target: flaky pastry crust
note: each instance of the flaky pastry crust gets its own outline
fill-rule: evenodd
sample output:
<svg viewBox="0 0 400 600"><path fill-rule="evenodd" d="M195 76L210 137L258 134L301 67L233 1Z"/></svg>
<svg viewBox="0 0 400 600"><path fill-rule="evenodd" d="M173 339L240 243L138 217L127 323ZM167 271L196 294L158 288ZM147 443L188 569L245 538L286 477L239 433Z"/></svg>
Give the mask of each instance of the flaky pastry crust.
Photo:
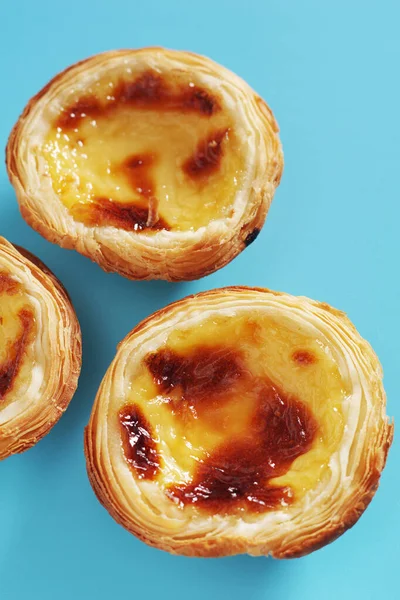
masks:
<svg viewBox="0 0 400 600"><path fill-rule="evenodd" d="M24 249L13 245L0 236L0 335L3 351L0 355L0 460L13 454L25 451L45 436L65 411L76 389L81 366L81 336L80 327L68 294L54 275L40 260Z"/></svg>
<svg viewBox="0 0 400 600"><path fill-rule="evenodd" d="M107 52L84 60L60 73L29 102L11 133L7 148L7 168L11 182L15 188L22 216L29 225L50 241L63 247L76 250L96 262L106 271L115 271L131 279L189 280L198 278L218 270L229 262L256 238L263 225L283 168L283 159L277 124L269 107L244 81L230 71L207 58L187 52L153 48ZM162 74L179 73L181 78L195 79L197 94L193 99L185 100L184 107L192 112L197 108L204 113L199 118L208 119L215 106L228 116L244 154L241 182L235 194L230 213L212 220L198 229L181 231L163 229L135 231L120 228L114 224L88 224L77 221L59 198L48 174L41 150L50 126L78 92L84 97L101 77L118 72L123 68L128 69L131 77L147 68ZM206 158L206 171L218 158L214 149L221 142L213 140L209 146L211 157ZM192 172L204 168L204 156L200 155L192 164ZM150 92L140 92L151 96L151 80Z"/></svg>
<svg viewBox="0 0 400 600"><path fill-rule="evenodd" d="M331 542L356 523L375 493L392 439L393 427L386 415L381 366L370 345L362 339L346 315L324 303L258 288L231 287L190 296L155 313L133 329L119 345L117 353L100 386L85 434L85 450L89 479L98 498L115 520L146 543L169 552L191 556L215 557L242 553L287 558L302 556ZM299 364L290 373L319 368L317 358L323 362L327 354L345 391L336 410L342 414L342 428L338 430L338 442L327 461L326 475L314 481L310 488L287 504L283 503L254 515L245 508L238 512L215 511L208 513L190 505L173 502L165 493L164 470L177 468L168 451L155 422L148 416L140 422L137 412L127 416L126 405L141 392L140 364L160 366L160 360L156 360L169 337L181 332L200 331L207 318L216 324L220 318L232 323L249 314L252 332L261 318L279 319L282 326L295 335L303 331L310 341L317 340L315 356L304 348L293 353ZM168 392L150 399L149 404L175 402L172 414L178 420L180 402L187 402L188 398L172 399L178 384L176 367L170 365L153 374L160 391ZM124 428L139 424L130 440L132 447L139 442L140 455L128 460L129 447L124 447L117 429L118 414ZM315 424L299 432L304 439L309 434L318 438L318 421L320 417L317 410L310 422ZM152 427L155 432L147 462L143 461L146 439ZM220 369L209 389L210 394L225 378ZM214 342L225 340L224 332L215 331ZM190 377L204 369L199 359ZM196 391L193 380L186 383L186 390ZM156 457L156 443L164 456L163 460ZM190 362L184 362L184 371L190 372ZM305 413L297 412L297 416L304 421ZM297 385L289 380L283 386ZM211 403L208 410L214 410L216 405ZM254 378L253 387L260 386ZM189 336L183 332L182 340ZM306 456L311 444L305 448Z"/></svg>

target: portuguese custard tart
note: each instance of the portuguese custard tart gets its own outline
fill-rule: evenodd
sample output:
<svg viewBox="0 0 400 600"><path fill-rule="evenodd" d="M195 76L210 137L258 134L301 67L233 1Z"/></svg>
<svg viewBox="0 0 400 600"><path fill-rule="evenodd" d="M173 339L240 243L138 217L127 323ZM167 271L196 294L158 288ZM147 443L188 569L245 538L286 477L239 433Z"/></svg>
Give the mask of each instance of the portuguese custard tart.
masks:
<svg viewBox="0 0 400 600"><path fill-rule="evenodd" d="M201 277L224 266L256 238L263 224L282 172L283 160L276 121L266 103L239 77L207 58L186 52L148 48L139 50L111 51L82 61L57 76L29 102L11 134L7 150L8 173L16 191L22 215L31 226L49 240L67 248L73 248L97 262L105 271L115 271L133 279L187 280Z"/></svg>
<svg viewBox="0 0 400 600"><path fill-rule="evenodd" d="M0 236L0 460L31 447L45 435L58 420L66 409L75 391L81 366L81 337L79 324L68 296L61 284L44 264L22 248L15 247Z"/></svg>
<svg viewBox="0 0 400 600"><path fill-rule="evenodd" d="M118 522L148 544L177 554L200 556L216 556L245 553L283 558L304 555L334 540L357 521L376 491L394 430L386 415L381 366L369 344L361 338L345 315L326 304L266 290L236 287L217 290L189 297L154 314L135 328L119 345L118 351L101 384L84 438L89 478L100 501Z"/></svg>

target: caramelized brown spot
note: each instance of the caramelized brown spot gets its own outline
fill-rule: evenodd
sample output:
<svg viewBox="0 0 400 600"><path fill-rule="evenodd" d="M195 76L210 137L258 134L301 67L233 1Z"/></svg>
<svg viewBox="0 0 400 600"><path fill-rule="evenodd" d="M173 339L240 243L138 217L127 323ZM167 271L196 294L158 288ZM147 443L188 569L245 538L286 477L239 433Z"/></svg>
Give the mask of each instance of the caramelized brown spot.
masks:
<svg viewBox="0 0 400 600"><path fill-rule="evenodd" d="M0 294L5 293L9 295L13 295L17 293L19 289L19 283L12 278L9 274L5 273L0 273Z"/></svg>
<svg viewBox="0 0 400 600"><path fill-rule="evenodd" d="M93 96L88 96L80 99L71 106L64 110L58 117L54 125L64 130L65 129L73 129L77 127L81 120L87 117L93 119L102 114L106 107L103 108L97 99Z"/></svg>
<svg viewBox="0 0 400 600"><path fill-rule="evenodd" d="M151 354L146 358L146 364L153 376L154 381L163 393L169 394L174 390L179 392L180 396L179 401L174 404L174 410L176 414L185 414L189 408L192 414L196 414L198 410L202 408L206 410L208 403L214 401L222 394L233 387L234 383L242 376L242 362L239 352L222 347L198 347L189 354L182 356L168 349L161 350L157 353Z"/></svg>
<svg viewBox="0 0 400 600"><path fill-rule="evenodd" d="M206 115L211 115L219 110L219 106L218 101L207 92L200 88L195 87L191 88L189 87L187 92L183 96L183 105L186 109L194 112L198 112L202 113Z"/></svg>
<svg viewBox="0 0 400 600"><path fill-rule="evenodd" d="M160 468L160 461L157 449L157 444L150 425L140 409L136 404L126 406L120 411L119 416L122 432L123 449L125 457L127 461L135 471L139 479L153 480L156 477Z"/></svg>
<svg viewBox="0 0 400 600"><path fill-rule="evenodd" d="M186 86L180 85L174 87L170 86L165 78L161 75L152 71L145 72L132 82L122 81L116 88L114 95L117 104L120 102L132 104L139 107L149 109L153 108L166 111L193 112L208 116L213 114L218 111L220 107L217 98L213 96L206 90L193 85Z"/></svg>
<svg viewBox="0 0 400 600"><path fill-rule="evenodd" d="M254 228L254 230L248 234L244 240L244 243L246 247L248 246L255 241L258 236L260 232L260 229L258 228Z"/></svg>
<svg viewBox="0 0 400 600"><path fill-rule="evenodd" d="M254 415L252 430L248 432L248 437L230 440L219 447L200 463L191 482L187 484L170 486L166 495L183 505L193 504L210 512L228 513L240 507L253 512L262 512L280 505L288 504L294 499L290 488L271 485L268 480L284 475L289 469L294 460L310 449L317 427L312 415L302 403L295 399L286 398L272 383L266 383L264 388L258 392L259 398L258 407Z"/></svg>
<svg viewBox="0 0 400 600"><path fill-rule="evenodd" d="M292 359L297 363L301 365L305 365L314 364L317 360L315 355L311 352L307 350L296 350L292 355Z"/></svg>
<svg viewBox="0 0 400 600"><path fill-rule="evenodd" d="M156 161L156 158L154 154L146 153L148 154L135 155L128 157L121 166L121 169L128 178L133 189L137 193L146 197L152 196L154 193L154 183L151 177L151 169L154 165Z"/></svg>
<svg viewBox="0 0 400 600"><path fill-rule="evenodd" d="M76 220L84 223L89 226L113 226L128 231L136 231L169 229L168 224L159 216L154 223L149 208L133 204L129 205L116 203L107 198L97 197L91 203L85 204L75 204L71 209L71 214Z"/></svg>
<svg viewBox="0 0 400 600"><path fill-rule="evenodd" d="M169 349L163 349L146 357L145 362L157 386L166 396L167 403L176 416L200 419L205 429L214 425L215 413L213 409L222 405L234 395L246 393L253 396L255 409L251 419L250 429L223 443L200 462L190 483L170 486L166 492L169 497L182 505L194 504L209 512L228 512L245 507L249 510L260 512L292 501L292 491L288 488L275 486L268 481L286 473L295 459L310 449L317 429L316 422L307 407L296 398L289 397L268 379L254 380L246 369L241 353L221 345L214 347L197 347L184 357Z"/></svg>
<svg viewBox="0 0 400 600"><path fill-rule="evenodd" d="M134 192L141 196L147 198L148 207L146 225L148 229L154 228L158 229L167 227L159 227L158 201L155 195L155 185L151 176L151 170L157 161L156 155L152 153L144 153L139 155L134 155L127 158L121 166L121 170L128 179Z"/></svg>
<svg viewBox="0 0 400 600"><path fill-rule="evenodd" d="M178 84L171 86L163 76L150 70L143 73L132 81L121 80L116 86L112 96L108 97L107 101L102 103L94 96L86 96L80 99L69 107L65 108L56 121L55 126L64 129L74 129L81 120L86 117L93 119L108 116L122 105L126 105L147 110L174 111L184 113L196 113L206 116L210 116L220 110L220 104L217 98L204 89L194 86Z"/></svg>
<svg viewBox="0 0 400 600"><path fill-rule="evenodd" d="M19 371L24 353L32 337L34 322L34 316L32 311L28 309L22 309L18 314L21 326L21 332L16 339L9 346L6 360L0 366L0 400L4 399L5 395L12 389L15 379Z"/></svg>
<svg viewBox="0 0 400 600"><path fill-rule="evenodd" d="M205 140L200 141L194 154L184 162L182 168L186 175L193 179L198 180L207 177L219 169L223 154L223 140L227 137L228 129L223 129L225 130L218 131L211 135Z"/></svg>
<svg viewBox="0 0 400 600"><path fill-rule="evenodd" d="M147 108L155 107L157 108L165 103L170 102L170 92L163 78L159 74L149 71L144 73L132 82L126 81L121 81L117 87L114 94L116 101L132 104Z"/></svg>

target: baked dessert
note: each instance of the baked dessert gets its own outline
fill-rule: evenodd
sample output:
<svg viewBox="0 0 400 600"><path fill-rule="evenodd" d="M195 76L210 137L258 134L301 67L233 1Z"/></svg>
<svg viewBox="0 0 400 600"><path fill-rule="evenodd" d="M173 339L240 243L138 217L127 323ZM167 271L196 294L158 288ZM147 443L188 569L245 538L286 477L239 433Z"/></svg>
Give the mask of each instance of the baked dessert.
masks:
<svg viewBox="0 0 400 600"><path fill-rule="evenodd" d="M81 337L79 324L67 293L58 280L42 262L25 250L11 244L0 236L0 460L31 447L45 435L58 420L66 409L76 389L81 365Z"/></svg>
<svg viewBox="0 0 400 600"><path fill-rule="evenodd" d="M106 271L116 271L132 279L188 280L198 278L221 268L256 238L263 224L282 171L283 159L276 121L266 103L242 80L227 69L204 57L187 52L146 48L139 50L123 50L104 53L78 63L57 76L30 101L10 135L7 151L7 166L10 179L15 188L22 215L31 226L49 240L64 247L75 249L94 260Z"/></svg>
<svg viewBox="0 0 400 600"><path fill-rule="evenodd" d="M101 384L85 434L85 448L89 478L99 500L119 523L148 544L174 553L199 556L217 556L245 553L283 558L302 556L334 540L357 521L376 491L394 430L386 415L381 366L369 344L361 338L344 313L310 299L259 289L235 287L198 294L171 305L143 321L121 342L116 355Z"/></svg>

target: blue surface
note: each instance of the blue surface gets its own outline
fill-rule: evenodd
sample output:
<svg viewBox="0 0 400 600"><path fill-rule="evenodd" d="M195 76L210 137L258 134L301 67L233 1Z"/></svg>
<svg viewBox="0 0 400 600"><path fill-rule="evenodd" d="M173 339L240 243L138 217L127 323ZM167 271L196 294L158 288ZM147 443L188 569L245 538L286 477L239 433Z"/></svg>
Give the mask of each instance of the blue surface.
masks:
<svg viewBox="0 0 400 600"><path fill-rule="evenodd" d="M3 166L0 172L0 233L37 254L58 275L70 292L83 329L84 359L79 389L63 419L42 442L25 454L0 463L0 600L90 600L154 598L202 600L220 598L307 600L398 598L398 564L400 551L399 444L394 442L377 496L357 525L336 542L306 558L290 561L243 557L213 560L177 558L147 547L118 526L96 500L85 475L82 435L98 385L115 351L116 344L135 324L155 310L190 293L230 284L265 286L326 301L346 311L361 333L372 343L384 366L389 413L400 419L398 375L400 360L399 302L400 296L398 223L400 216L398 175L400 134L399 108L400 8L398 1L338 0L330 3L313 0L264 1L204 0L200 2L113 0L70 0L66 2L22 0L0 4L0 64L1 68L0 121L0 145L5 146L9 131L29 98L63 67L100 50L158 44L205 53L244 77L271 104L280 125L287 166L265 227L256 242L232 263L219 272L196 283L130 282L116 275L106 275L91 261L47 243L23 222Z"/></svg>

